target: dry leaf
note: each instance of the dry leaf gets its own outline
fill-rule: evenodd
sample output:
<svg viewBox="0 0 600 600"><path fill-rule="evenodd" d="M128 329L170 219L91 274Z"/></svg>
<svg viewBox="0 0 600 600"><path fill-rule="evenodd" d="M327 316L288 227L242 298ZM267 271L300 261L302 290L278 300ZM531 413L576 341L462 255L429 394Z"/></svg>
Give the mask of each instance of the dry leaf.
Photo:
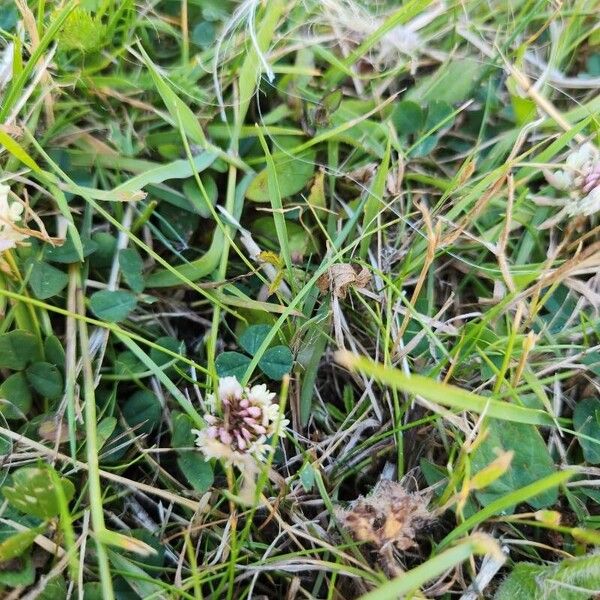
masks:
<svg viewBox="0 0 600 600"><path fill-rule="evenodd" d="M369 496L356 499L347 510L338 509L336 516L357 541L369 542L376 546L380 551L392 545L401 550L406 550L415 545L414 538L418 530L430 521L432 517L426 506L426 499L421 495L407 492L401 484L387 480L382 480L374 489Z"/></svg>
<svg viewBox="0 0 600 600"><path fill-rule="evenodd" d="M317 280L316 285L322 293L331 292L335 296L341 299L346 298L349 287L363 288L367 286L371 279L369 271L364 267L347 263L338 263L333 265Z"/></svg>
<svg viewBox="0 0 600 600"><path fill-rule="evenodd" d="M57 442L61 444L66 443L69 439L68 424L64 421L57 421L56 419L52 418L43 421L38 428L38 434L40 438L53 443Z"/></svg>

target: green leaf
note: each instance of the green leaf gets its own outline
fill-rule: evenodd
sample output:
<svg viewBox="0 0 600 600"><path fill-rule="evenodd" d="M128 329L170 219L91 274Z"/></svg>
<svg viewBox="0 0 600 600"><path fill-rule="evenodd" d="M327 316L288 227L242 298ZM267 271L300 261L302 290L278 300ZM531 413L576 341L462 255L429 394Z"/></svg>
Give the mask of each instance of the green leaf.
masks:
<svg viewBox="0 0 600 600"><path fill-rule="evenodd" d="M494 596L495 600L535 600L538 596L538 591L536 583L536 578L544 573L544 567L530 563L522 562L516 564L509 577L505 579L500 587Z"/></svg>
<svg viewBox="0 0 600 600"><path fill-rule="evenodd" d="M45 526L40 526L40 527L29 529L25 531L20 531L3 540L0 544L0 562L9 560L19 556L25 552L33 543L35 539L43 530Z"/></svg>
<svg viewBox="0 0 600 600"><path fill-rule="evenodd" d="M483 554L485 550L477 539L466 538L455 546L436 555L414 568L403 573L395 578L385 582L361 597L361 600L395 600L406 597L410 592L419 589L422 585L470 558L473 554Z"/></svg>
<svg viewBox="0 0 600 600"><path fill-rule="evenodd" d="M11 2L10 4L4 4L3 9L0 13L0 28L6 31L12 31L15 26L19 20L19 14L16 5Z"/></svg>
<svg viewBox="0 0 600 600"><path fill-rule="evenodd" d="M280 345L267 349L259 362L259 366L265 375L274 380L281 380L285 375L291 371L293 364L293 356L291 351L287 346Z"/></svg>
<svg viewBox="0 0 600 600"><path fill-rule="evenodd" d="M95 18L89 13L81 8L77 7L67 18L57 37L58 41L60 47L67 50L79 50L83 52L89 52L100 48L106 31L106 27L100 20Z"/></svg>
<svg viewBox="0 0 600 600"><path fill-rule="evenodd" d="M483 62L470 58L466 58L459 60L455 60L442 64L434 74L423 79L407 93L406 100L411 100L419 102L434 100L442 101L452 104L464 101L469 98L476 84L487 67Z"/></svg>
<svg viewBox="0 0 600 600"><path fill-rule="evenodd" d="M16 370L24 369L30 361L35 360L38 355L37 341L34 335L24 330L17 329L7 333L0 335L0 368L6 368Z"/></svg>
<svg viewBox="0 0 600 600"><path fill-rule="evenodd" d="M271 329L270 325L261 324L253 325L247 328L242 334L239 339L240 346L250 355L254 355L257 351L262 343L269 333Z"/></svg>
<svg viewBox="0 0 600 600"><path fill-rule="evenodd" d="M165 348L166 349L183 355L185 352L185 348L184 343L171 336L164 336L159 338L155 342L156 344ZM174 360L174 357L155 348L151 348L150 355L151 360L155 362L157 366L161 367L166 364ZM168 373L173 370L171 367L164 372Z"/></svg>
<svg viewBox="0 0 600 600"><path fill-rule="evenodd" d="M139 47L144 61L149 71L155 86L176 126L180 122L183 129L190 140L203 147L206 147L206 138L197 118L189 107L174 92L164 76L160 73L143 48Z"/></svg>
<svg viewBox="0 0 600 600"><path fill-rule="evenodd" d="M136 427L136 433L142 433L149 434L159 424L162 412L161 404L152 392L145 390L139 390L132 395L125 403L122 409L125 420L130 427Z"/></svg>
<svg viewBox="0 0 600 600"><path fill-rule="evenodd" d="M595 553L564 560L556 564L539 565L527 562L517 563L511 573L502 583L494 596L494 600L587 600L593 597L600 587L600 556Z"/></svg>
<svg viewBox="0 0 600 600"><path fill-rule="evenodd" d="M93 234L93 240L96 245L97 249L91 257L89 262L92 267L99 269L110 267L113 261L114 256L117 251L117 239L112 235L104 231L100 231Z"/></svg>
<svg viewBox="0 0 600 600"><path fill-rule="evenodd" d="M117 424L117 418L109 416L102 419L98 424L96 429L97 445L98 450L102 449L111 437L116 428Z"/></svg>
<svg viewBox="0 0 600 600"><path fill-rule="evenodd" d="M238 380L242 379L247 368L250 363L250 358L238 352L232 351L224 352L217 356L215 362L215 367L219 377L231 376L235 376Z"/></svg>
<svg viewBox="0 0 600 600"><path fill-rule="evenodd" d="M136 293L141 293L144 289L145 286L143 274L143 261L138 251L134 248L126 248L119 251L119 265L124 279L132 291Z"/></svg>
<svg viewBox="0 0 600 600"><path fill-rule="evenodd" d="M162 218L159 223L159 227L162 233L170 239L179 243L183 240L189 240L196 230L197 230L200 218L195 212L191 213L187 210L184 210L169 204L163 204L160 208L159 213Z"/></svg>
<svg viewBox="0 0 600 600"><path fill-rule="evenodd" d="M62 575L58 575L46 583L44 589L38 597L37 595L37 600L65 600L68 598L67 591L67 584L65 579Z"/></svg>
<svg viewBox="0 0 600 600"><path fill-rule="evenodd" d="M384 197L391 156L391 141L388 140L385 153L381 163L378 167L367 194L367 199L365 205L362 226L363 232L363 236L361 240L359 254L361 259L366 259L371 239L377 226L377 215L385 208Z"/></svg>
<svg viewBox="0 0 600 600"><path fill-rule="evenodd" d="M531 498L542 494L548 490L554 489L558 486L564 483L576 473L571 470L564 470L555 472L548 476L531 484L500 497L489 504L457 525L439 544L439 548L444 547L458 539L467 532L492 516L499 514L516 505L527 501Z"/></svg>
<svg viewBox="0 0 600 600"><path fill-rule="evenodd" d="M406 392L422 396L426 399L455 409L471 411L480 414L484 413L489 417L501 420L539 425L556 426L555 419L544 411L523 407L507 402L499 401L472 393L453 385L442 383L421 375L404 373L400 370L382 365L366 357L358 356L345 351L337 353L337 360L352 370L363 372L381 383Z"/></svg>
<svg viewBox="0 0 600 600"><path fill-rule="evenodd" d="M111 550L108 550L109 559L116 571L120 572L124 579L134 592L141 598L164 598L163 588L155 583L152 576L134 563L121 555Z"/></svg>
<svg viewBox="0 0 600 600"><path fill-rule="evenodd" d="M24 513L43 519L48 519L59 514L60 509L50 471L51 467L23 467L12 473L12 482L2 487L2 493L10 505ZM59 478L67 503L73 498L75 491L74 485L67 478Z"/></svg>
<svg viewBox="0 0 600 600"><path fill-rule="evenodd" d="M289 155L274 160L280 197L285 198L297 193L304 189L314 174L316 154L314 150L309 149L295 156ZM268 180L268 169L266 168L257 174L248 187L246 194L247 199L258 202L269 202L271 198ZM277 141L278 145L283 147L284 152L298 142L290 141L280 137Z"/></svg>
<svg viewBox="0 0 600 600"><path fill-rule="evenodd" d="M27 379L36 392L42 396L49 399L56 399L62 395L64 388L62 375L56 366L47 362L36 362L29 366L26 371Z"/></svg>
<svg viewBox="0 0 600 600"><path fill-rule="evenodd" d="M103 595L102 588L100 582L95 581L93 582L86 582L83 587L84 600L103 600Z"/></svg>
<svg viewBox="0 0 600 600"><path fill-rule="evenodd" d="M497 451L513 451L514 455L508 472L476 495L481 504L485 506L509 493L541 479L555 472L554 464L543 439L536 428L530 425L505 421L499 421L492 424L489 428L487 437L471 456L471 473L476 473L485 467L497 457ZM558 495L556 488L546 491L542 494L529 499L528 503L536 509L545 508L555 503Z"/></svg>
<svg viewBox="0 0 600 600"><path fill-rule="evenodd" d="M177 465L191 486L198 492L203 492L209 489L213 483L214 479L213 471L210 464L198 450L188 450L178 450ZM182 413L178 413L173 418L173 433L171 442L173 447L178 448L193 448L195 445L195 436L192 432L194 425L191 419L186 415Z"/></svg>
<svg viewBox="0 0 600 600"><path fill-rule="evenodd" d="M58 337L54 335L49 335L44 342L44 356L47 361L63 369L65 362L65 351Z"/></svg>
<svg viewBox="0 0 600 600"><path fill-rule="evenodd" d="M18 587L31 585L35 579L35 571L31 557L28 555L11 560L7 565L3 565L0 571L0 585L5 585L9 587Z"/></svg>
<svg viewBox="0 0 600 600"><path fill-rule="evenodd" d="M129 552L126 555L139 563L143 563L144 565L159 568L163 567L166 552L166 548L160 538L145 529L134 529L129 531L129 535L134 539L142 542L147 545L156 552L142 557L139 553Z"/></svg>
<svg viewBox="0 0 600 600"><path fill-rule="evenodd" d="M451 115L454 111L448 102L436 99L428 103L427 114L422 131L423 134L430 133L424 137L420 138L417 143L410 151L410 156L415 157L420 157L428 155L436 146L439 140L440 131L451 126L454 119Z"/></svg>
<svg viewBox="0 0 600 600"><path fill-rule="evenodd" d="M188 450L195 447L195 437L191 430L196 428L193 422L188 415L178 411L173 411L172 422L173 429L172 433L171 446L178 449L183 448L187 448Z"/></svg>
<svg viewBox="0 0 600 600"><path fill-rule="evenodd" d="M587 462L591 464L600 464L600 399L596 398L588 398L579 401L576 406L574 411L573 418L574 427L577 432L593 439L588 439L578 436L578 440L583 452L584 457Z"/></svg>
<svg viewBox="0 0 600 600"><path fill-rule="evenodd" d="M211 465L205 459L203 455L199 452L187 451L189 452L180 452L176 463L194 490L201 493L207 491L213 483L214 477Z"/></svg>
<svg viewBox="0 0 600 600"><path fill-rule="evenodd" d="M192 178L185 181L183 188L183 192L192 208L196 212L203 218L211 218L212 214L207 205L205 197L199 188L196 179ZM214 179L208 175L203 175L201 180L211 205L214 207L216 204L218 193L217 186Z"/></svg>
<svg viewBox="0 0 600 600"><path fill-rule="evenodd" d="M213 42L215 38L215 26L209 21L200 21L193 29L190 38L194 44L204 49L208 48Z"/></svg>
<svg viewBox="0 0 600 600"><path fill-rule="evenodd" d="M51 262L66 264L76 263L80 261L79 254L71 236L65 240L65 242L60 246L54 246L46 245L44 248L44 259ZM86 257L92 254L97 250L98 246L96 242L88 238L84 238L80 241L82 242L83 256Z"/></svg>
<svg viewBox="0 0 600 600"><path fill-rule="evenodd" d="M399 135L406 135L414 133L421 130L425 122L425 115L421 107L416 102L405 100L398 103L395 107L391 115L391 119Z"/></svg>
<svg viewBox="0 0 600 600"><path fill-rule="evenodd" d="M409 156L412 158L417 158L424 157L428 155L434 150L437 145L439 140L438 136L434 134L430 134L421 140L410 149Z"/></svg>
<svg viewBox="0 0 600 600"><path fill-rule="evenodd" d="M68 275L55 267L43 261L35 261L32 267L29 279L29 284L35 296L39 299L44 300L52 297L61 292L65 288L68 283Z"/></svg>
<svg viewBox="0 0 600 600"><path fill-rule="evenodd" d="M31 409L31 395L27 381L23 373L15 373L7 378L0 386L0 412L6 419L24 419Z"/></svg>
<svg viewBox="0 0 600 600"><path fill-rule="evenodd" d="M147 186L161 184L165 181L175 179L186 179L192 176L194 172L198 173L204 171L214 163L217 157L216 153L208 152L201 152L190 161L187 159L178 159L168 163L163 164L149 163L151 166L140 173L114 188L113 192L119 194L136 192Z"/></svg>
<svg viewBox="0 0 600 600"><path fill-rule="evenodd" d="M124 320L135 309L137 302L135 295L126 291L119 291L101 290L91 295L90 302L90 308L98 318L110 322L116 322Z"/></svg>

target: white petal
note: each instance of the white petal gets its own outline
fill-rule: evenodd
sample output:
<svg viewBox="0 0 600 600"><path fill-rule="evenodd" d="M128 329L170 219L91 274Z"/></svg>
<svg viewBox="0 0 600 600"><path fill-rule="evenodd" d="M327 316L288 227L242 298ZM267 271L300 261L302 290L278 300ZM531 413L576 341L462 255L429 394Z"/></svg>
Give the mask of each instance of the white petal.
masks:
<svg viewBox="0 0 600 600"><path fill-rule="evenodd" d="M20 220L23 213L24 209L23 205L19 202L13 202L9 208L9 213L8 218L9 216L10 221L15 222Z"/></svg>
<svg viewBox="0 0 600 600"><path fill-rule="evenodd" d="M259 405L267 408L272 405L272 400L275 396L275 394L268 391L267 386L264 384L253 386L248 392L248 398L251 403Z"/></svg>
<svg viewBox="0 0 600 600"><path fill-rule="evenodd" d="M589 192L587 196L585 197L579 202L580 206L580 210L581 214L588 216L594 214L600 210L600 185Z"/></svg>
<svg viewBox="0 0 600 600"><path fill-rule="evenodd" d="M580 170L585 166L597 160L598 152L595 147L595 146L589 143L584 143L575 151L570 154L569 155L566 160L566 164L573 169Z"/></svg>
<svg viewBox="0 0 600 600"><path fill-rule="evenodd" d="M236 377L229 376L220 379L218 389L219 397L222 401L225 398L229 398L233 397L238 399L242 397L243 389L241 385L238 381Z"/></svg>
<svg viewBox="0 0 600 600"><path fill-rule="evenodd" d="M9 215L8 194L10 189L7 185L0 184L0 219L5 221L9 220Z"/></svg>
<svg viewBox="0 0 600 600"><path fill-rule="evenodd" d="M574 180L573 174L567 171L561 170L553 171L545 170L544 173L545 177L549 184L556 188L560 190L565 190L569 189L573 186Z"/></svg>

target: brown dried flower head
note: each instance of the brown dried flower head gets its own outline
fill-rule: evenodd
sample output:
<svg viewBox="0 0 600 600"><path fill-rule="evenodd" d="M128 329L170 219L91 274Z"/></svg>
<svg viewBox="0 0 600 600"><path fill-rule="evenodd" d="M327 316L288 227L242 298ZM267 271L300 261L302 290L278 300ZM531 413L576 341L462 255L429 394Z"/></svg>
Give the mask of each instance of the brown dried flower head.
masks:
<svg viewBox="0 0 600 600"><path fill-rule="evenodd" d="M356 264L340 263L336 263L329 268L322 276L318 278L316 285L322 293L326 293L330 292L336 297L342 299L346 298L349 287L364 288L368 285L371 279L371 275L367 269Z"/></svg>
<svg viewBox="0 0 600 600"><path fill-rule="evenodd" d="M357 541L369 542L377 547L380 551L392 545L401 550L406 550L415 545L414 539L417 532L433 518L426 505L426 499L421 495L407 492L401 483L384 480L377 484L369 496L357 498L347 509L338 509L336 516Z"/></svg>

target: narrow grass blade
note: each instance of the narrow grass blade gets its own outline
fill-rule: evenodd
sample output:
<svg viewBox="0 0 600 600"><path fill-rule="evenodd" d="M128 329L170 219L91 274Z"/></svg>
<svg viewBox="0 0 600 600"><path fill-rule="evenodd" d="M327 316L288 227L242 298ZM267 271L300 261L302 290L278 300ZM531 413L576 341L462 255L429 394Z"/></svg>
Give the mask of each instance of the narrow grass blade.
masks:
<svg viewBox="0 0 600 600"><path fill-rule="evenodd" d="M385 189L389 168L391 149L391 142L389 137L386 150L382 161L378 168L371 187L367 192L368 196L365 206L363 221L363 235L360 246L360 256L362 260L366 259L371 239L374 232L374 226L376 222L376 218L379 210L383 204L382 199Z"/></svg>
<svg viewBox="0 0 600 600"><path fill-rule="evenodd" d="M554 473L529 485L511 492L487 505L481 510L460 524L440 542L440 547L444 547L457 539L471 529L483 522L488 518L499 513L508 508L523 502L548 490L558 486L564 483L574 475L575 471L564 470Z"/></svg>
<svg viewBox="0 0 600 600"><path fill-rule="evenodd" d="M412 591L416 590L429 581L468 559L475 554L488 553L491 540L486 539L483 543L481 538L473 537L465 540L454 547L447 550L409 571L382 585L376 589L362 596L360 600L395 600Z"/></svg>
<svg viewBox="0 0 600 600"><path fill-rule="evenodd" d="M338 362L351 370L364 373L379 382L404 392L421 396L426 399L442 405L461 410L465 410L480 414L485 413L489 417L511 421L536 425L555 426L554 419L544 411L519 406L505 402L491 399L461 389L455 386L435 381L421 375L408 375L397 369L390 367L384 366L365 357L361 357L341 350L337 355Z"/></svg>

